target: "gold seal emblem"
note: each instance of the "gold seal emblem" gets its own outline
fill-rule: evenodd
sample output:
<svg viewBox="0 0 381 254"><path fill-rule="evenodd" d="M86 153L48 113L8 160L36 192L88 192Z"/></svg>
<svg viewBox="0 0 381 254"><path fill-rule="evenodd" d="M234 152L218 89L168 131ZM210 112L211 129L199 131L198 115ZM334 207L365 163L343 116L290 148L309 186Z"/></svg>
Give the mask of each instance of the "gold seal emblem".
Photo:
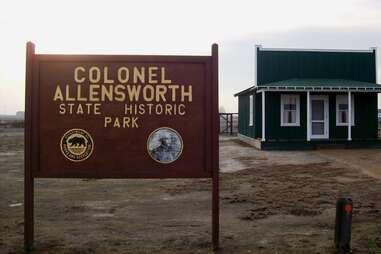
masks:
<svg viewBox="0 0 381 254"><path fill-rule="evenodd" d="M74 162L78 162L83 161L90 157L92 153L94 147L94 143L90 134L86 131L82 129L71 129L65 133L61 139L60 144L62 154L68 159Z"/></svg>

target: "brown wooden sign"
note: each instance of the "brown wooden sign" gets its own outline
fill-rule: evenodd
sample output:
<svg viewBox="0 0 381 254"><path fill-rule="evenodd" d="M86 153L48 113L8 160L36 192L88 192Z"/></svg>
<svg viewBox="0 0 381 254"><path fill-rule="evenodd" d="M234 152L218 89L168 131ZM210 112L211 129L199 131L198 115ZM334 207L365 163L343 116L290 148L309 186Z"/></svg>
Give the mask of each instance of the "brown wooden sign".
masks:
<svg viewBox="0 0 381 254"><path fill-rule="evenodd" d="M217 45L212 46L212 56L163 56L107 55L56 55L34 54L34 44L27 43L26 91L25 179L26 217L26 248L31 247L33 242L33 177L73 178L200 178L210 177L214 179L214 209L216 216L213 226L215 234L213 238L216 248L218 236L218 51Z"/></svg>

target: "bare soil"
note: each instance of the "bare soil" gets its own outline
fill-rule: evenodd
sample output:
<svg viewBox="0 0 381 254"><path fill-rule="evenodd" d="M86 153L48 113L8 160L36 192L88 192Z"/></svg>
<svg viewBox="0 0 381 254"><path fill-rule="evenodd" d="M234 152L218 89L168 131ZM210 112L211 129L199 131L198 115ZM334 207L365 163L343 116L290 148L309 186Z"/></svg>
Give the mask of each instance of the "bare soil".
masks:
<svg viewBox="0 0 381 254"><path fill-rule="evenodd" d="M378 177L381 170L381 150L344 150L329 150L290 152L268 151L258 151L234 138L220 138L221 192L221 238L221 253L333 253L333 234L336 198L344 196L351 197L354 202L352 245L354 253L381 253L381 181ZM140 180L35 179L35 253L211 253L211 181L204 179ZM0 253L23 253L23 133L0 132Z"/></svg>

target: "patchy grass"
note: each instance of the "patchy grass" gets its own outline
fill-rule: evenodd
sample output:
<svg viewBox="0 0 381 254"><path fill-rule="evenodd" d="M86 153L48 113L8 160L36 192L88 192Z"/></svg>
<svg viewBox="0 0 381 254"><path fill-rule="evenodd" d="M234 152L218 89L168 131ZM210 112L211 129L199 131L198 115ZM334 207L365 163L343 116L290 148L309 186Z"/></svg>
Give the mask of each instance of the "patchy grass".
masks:
<svg viewBox="0 0 381 254"><path fill-rule="evenodd" d="M368 247L369 253L374 254L381 254L381 245L380 247L381 243L380 244L379 240L375 239L369 239L368 242Z"/></svg>
<svg viewBox="0 0 381 254"><path fill-rule="evenodd" d="M261 254L334 253L333 244L336 198L343 196L351 196L354 202L352 241L353 253L381 253L381 207L380 198L381 180L373 178L361 171L332 159L325 159L316 152L263 152L226 139L220 146L221 160L225 159L228 173L221 173L220 192L220 240L221 250L217 253L257 253ZM33 253L49 254L150 253L180 254L193 253L211 253L211 181L206 179L163 179L147 180L127 179L121 180L35 179L35 249ZM23 136L16 134L0 134L0 253L23 253L23 207L9 205L23 202Z"/></svg>

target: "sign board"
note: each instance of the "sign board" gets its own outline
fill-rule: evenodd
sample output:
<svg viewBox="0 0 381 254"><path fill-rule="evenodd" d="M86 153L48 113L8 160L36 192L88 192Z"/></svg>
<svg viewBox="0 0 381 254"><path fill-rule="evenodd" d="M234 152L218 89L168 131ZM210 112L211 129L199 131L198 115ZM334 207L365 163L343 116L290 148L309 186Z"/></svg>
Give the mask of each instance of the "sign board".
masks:
<svg viewBox="0 0 381 254"><path fill-rule="evenodd" d="M217 201L213 202L218 206L218 67L217 45L212 46L212 56L158 56L136 55L56 55L34 54L34 45L28 42L27 49L26 100L26 146L25 151L26 199L33 199L33 177L67 178L213 178ZM26 214L33 218L33 202L29 211L26 204ZM26 240L28 237L28 223L26 223ZM32 245L26 242L26 246Z"/></svg>

